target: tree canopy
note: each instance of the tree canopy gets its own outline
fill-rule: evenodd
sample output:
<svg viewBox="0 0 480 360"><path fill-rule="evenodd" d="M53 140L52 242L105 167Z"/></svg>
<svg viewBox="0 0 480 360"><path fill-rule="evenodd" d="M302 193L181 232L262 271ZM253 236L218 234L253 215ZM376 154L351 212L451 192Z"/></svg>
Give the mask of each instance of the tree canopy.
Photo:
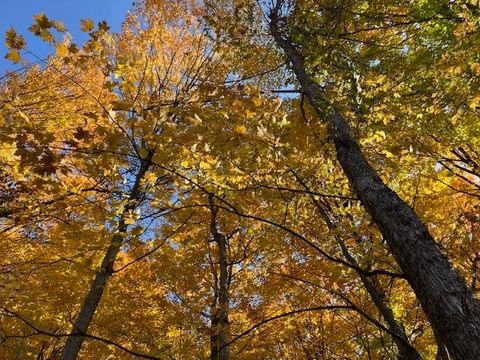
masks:
<svg viewBox="0 0 480 360"><path fill-rule="evenodd" d="M43 60L30 51L20 29L9 29L5 35L8 59L22 66L0 77L0 357L7 359L326 359L472 360L480 358L480 124L480 6L469 0L362 1L340 0L139 0L125 17L121 32L111 32L107 22L80 21L79 26L90 38L78 45L59 20L36 13L28 30L52 47L52 54Z"/></svg>

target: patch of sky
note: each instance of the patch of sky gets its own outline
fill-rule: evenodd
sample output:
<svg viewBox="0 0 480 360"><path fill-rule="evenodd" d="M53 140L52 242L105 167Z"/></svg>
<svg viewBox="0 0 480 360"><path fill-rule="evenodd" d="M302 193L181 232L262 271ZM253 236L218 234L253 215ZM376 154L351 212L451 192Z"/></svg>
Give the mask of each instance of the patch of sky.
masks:
<svg viewBox="0 0 480 360"><path fill-rule="evenodd" d="M6 31L11 27L15 28L18 34L23 35L27 42L27 47L35 56L26 57L28 60L37 61L36 57L44 59L55 50L52 45L42 41L27 30L34 22L33 15L44 13L51 19L62 21L75 42L81 44L88 39L88 35L80 30L80 20L91 18L95 24L101 21L105 20L114 32L119 31L126 14L132 7L132 0L104 0L100 1L88 0L76 1L54 0L2 0L0 7L0 32L3 38ZM7 52L6 46L2 40L0 43L0 74L21 68L21 64L14 65L3 57Z"/></svg>

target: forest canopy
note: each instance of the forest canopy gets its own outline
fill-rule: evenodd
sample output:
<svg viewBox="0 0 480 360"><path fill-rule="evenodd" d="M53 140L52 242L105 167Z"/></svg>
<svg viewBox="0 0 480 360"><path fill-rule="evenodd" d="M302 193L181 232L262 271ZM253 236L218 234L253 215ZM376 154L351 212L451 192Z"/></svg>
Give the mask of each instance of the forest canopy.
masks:
<svg viewBox="0 0 480 360"><path fill-rule="evenodd" d="M480 360L480 86L480 4L472 0L138 0L125 16L121 31L113 32L106 21L81 20L78 26L89 38L78 44L59 19L35 13L30 29L10 29L5 33L6 57L17 66L0 76L0 359L183 359L312 359ZM24 35L27 30L53 49L45 59L31 51Z"/></svg>

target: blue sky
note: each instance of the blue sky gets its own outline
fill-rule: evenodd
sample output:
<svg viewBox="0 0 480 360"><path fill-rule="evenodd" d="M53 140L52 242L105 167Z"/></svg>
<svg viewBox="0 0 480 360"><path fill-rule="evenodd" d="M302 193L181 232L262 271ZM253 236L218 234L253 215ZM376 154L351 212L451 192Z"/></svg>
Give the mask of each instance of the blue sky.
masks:
<svg viewBox="0 0 480 360"><path fill-rule="evenodd" d="M49 18L62 21L76 42L80 43L86 39L86 35L80 31L80 19L92 18L95 24L102 20L106 20L114 31L119 30L123 19L129 8L131 8L133 0L0 0L0 33L1 37L0 50L0 76L7 70L12 70L18 67L13 64L4 58L7 51L4 41L4 35L6 30L11 26L15 28L19 34L24 35L27 41L28 48L37 55L45 57L51 50L49 45L30 35L28 28L33 22L33 15L44 12Z"/></svg>

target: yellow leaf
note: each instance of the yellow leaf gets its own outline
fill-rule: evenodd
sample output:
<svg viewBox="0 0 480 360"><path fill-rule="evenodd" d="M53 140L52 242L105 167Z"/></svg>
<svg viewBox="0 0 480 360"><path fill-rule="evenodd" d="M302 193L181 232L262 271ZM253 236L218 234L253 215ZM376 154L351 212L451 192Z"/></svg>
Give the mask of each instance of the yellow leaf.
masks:
<svg viewBox="0 0 480 360"><path fill-rule="evenodd" d="M124 222L126 225L130 225L135 223L135 220L132 218L126 218Z"/></svg>
<svg viewBox="0 0 480 360"><path fill-rule="evenodd" d="M30 120L28 116L23 112L19 110L18 111L19 115L25 120L28 122L30 122Z"/></svg>
<svg viewBox="0 0 480 360"><path fill-rule="evenodd" d="M473 98L472 99L469 103L469 107L473 110L475 110L478 105L480 102L480 95L478 95Z"/></svg>
<svg viewBox="0 0 480 360"><path fill-rule="evenodd" d="M156 182L157 178L157 176L152 172L146 172L144 176L146 182L150 184L154 184Z"/></svg>
<svg viewBox="0 0 480 360"><path fill-rule="evenodd" d="M81 30L84 32L89 32L94 28L94 24L92 19L88 19L84 20L81 20Z"/></svg>
<svg viewBox="0 0 480 360"><path fill-rule="evenodd" d="M5 57L7 59L11 61L16 64L17 63L21 60L21 58L20 54L17 50L13 50L13 49L9 51Z"/></svg>
<svg viewBox="0 0 480 360"><path fill-rule="evenodd" d="M200 168L203 169L207 169L205 170L211 169L211 165L208 162L202 161L200 163Z"/></svg>
<svg viewBox="0 0 480 360"><path fill-rule="evenodd" d="M10 27L7 31L5 35L5 42L7 46L11 49L21 50L26 46L23 36L17 34L14 28Z"/></svg>
<svg viewBox="0 0 480 360"><path fill-rule="evenodd" d="M256 106L258 107L262 105L263 103L262 99L259 97L256 96L252 98L252 100L255 105Z"/></svg>
<svg viewBox="0 0 480 360"><path fill-rule="evenodd" d="M46 29L50 27L51 27L51 23L48 18L44 13L42 13L33 16L35 21L40 28L42 29Z"/></svg>
<svg viewBox="0 0 480 360"><path fill-rule="evenodd" d="M57 56L62 57L64 57L68 55L69 51L68 52L68 48L64 43L60 43L56 45L56 52Z"/></svg>
<svg viewBox="0 0 480 360"><path fill-rule="evenodd" d="M470 66L471 70L477 75L480 75L480 63L472 63Z"/></svg>
<svg viewBox="0 0 480 360"><path fill-rule="evenodd" d="M198 125L202 123L202 119L196 114L195 113L194 117L187 117L187 120L193 125Z"/></svg>
<svg viewBox="0 0 480 360"><path fill-rule="evenodd" d="M389 151L388 150L384 150L382 151L384 155L388 158L395 158L395 155Z"/></svg>
<svg viewBox="0 0 480 360"><path fill-rule="evenodd" d="M239 135L245 135L247 132L247 128L243 125L239 125L235 127L235 132Z"/></svg>
<svg viewBox="0 0 480 360"><path fill-rule="evenodd" d="M50 42L54 42L55 40L54 36L52 34L47 28L41 30L40 37L45 41Z"/></svg>
<svg viewBox="0 0 480 360"><path fill-rule="evenodd" d="M66 30L65 26L64 25L61 21L56 20L52 20L51 23L52 27L56 29L59 32L65 32Z"/></svg>
<svg viewBox="0 0 480 360"><path fill-rule="evenodd" d="M452 117L452 119L451 120L454 125L458 122L461 117L461 114L457 113Z"/></svg>
<svg viewBox="0 0 480 360"><path fill-rule="evenodd" d="M273 100L273 104L274 108L273 111L276 112L280 109L280 106L282 106L282 100L277 98Z"/></svg>

